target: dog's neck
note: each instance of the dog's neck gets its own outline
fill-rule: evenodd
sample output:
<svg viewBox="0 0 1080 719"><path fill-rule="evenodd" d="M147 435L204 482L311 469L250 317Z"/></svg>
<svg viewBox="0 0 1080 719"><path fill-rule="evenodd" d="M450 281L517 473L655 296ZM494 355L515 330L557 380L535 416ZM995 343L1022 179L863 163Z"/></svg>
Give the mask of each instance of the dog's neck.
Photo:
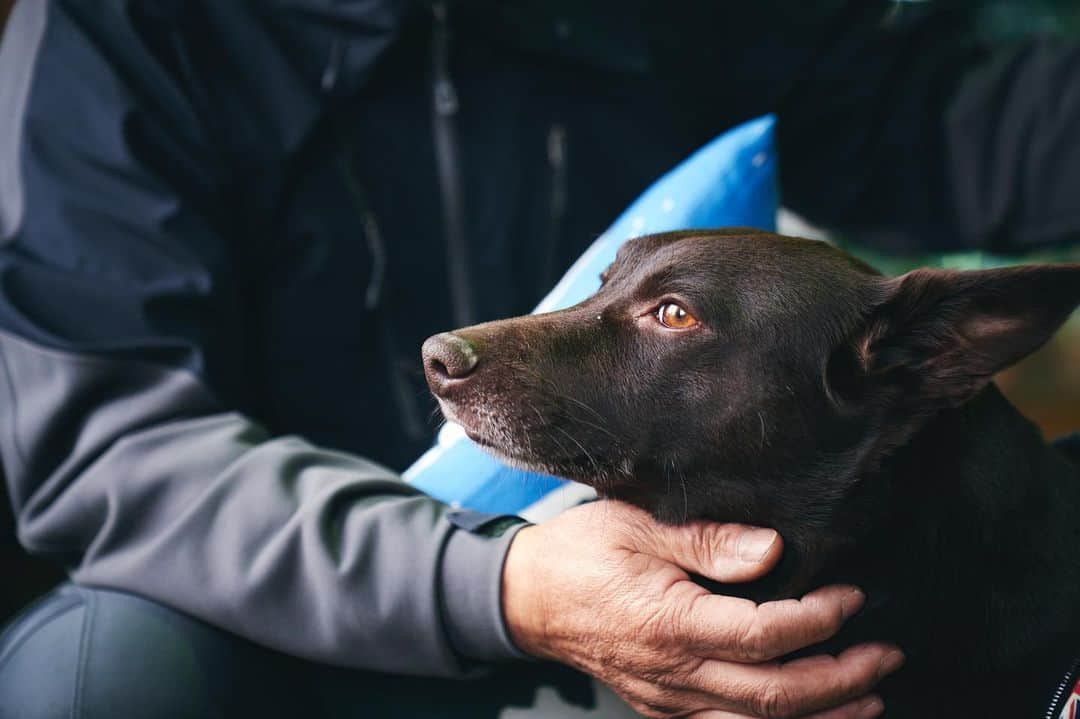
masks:
<svg viewBox="0 0 1080 719"><path fill-rule="evenodd" d="M1080 472L1061 453L1047 446L1037 429L992 386L962 407L939 414L881 466L880 476L861 479L887 488L889 497L874 529L837 571L838 575L869 588L871 607L880 604L880 617L912 654L938 668L992 673L1014 671L1066 637L1080 645L1080 564L1075 551L1080 532ZM866 623L875 624L872 609Z"/></svg>

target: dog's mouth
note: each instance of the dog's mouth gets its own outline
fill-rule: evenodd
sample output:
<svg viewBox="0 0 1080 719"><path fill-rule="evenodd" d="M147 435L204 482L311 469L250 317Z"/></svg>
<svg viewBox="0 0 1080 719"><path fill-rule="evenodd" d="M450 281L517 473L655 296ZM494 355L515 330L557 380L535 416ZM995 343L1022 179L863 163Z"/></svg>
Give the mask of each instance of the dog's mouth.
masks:
<svg viewBox="0 0 1080 719"><path fill-rule="evenodd" d="M467 437L491 455L516 468L574 480L593 487L601 494L612 486L616 473L611 468L611 463L600 452L587 450L587 440L578 439L554 422L528 424L521 419L506 415L487 405L478 411L465 403L454 402L439 398L439 405L446 420L460 425Z"/></svg>
<svg viewBox="0 0 1080 719"><path fill-rule="evenodd" d="M465 422L458 419L449 419L462 427L467 437L478 445L494 454L497 454L503 457L509 457L510 453L503 443L488 437L479 430ZM522 458L523 461L527 458Z"/></svg>
<svg viewBox="0 0 1080 719"><path fill-rule="evenodd" d="M504 460L520 466L529 463L532 459L527 452L520 451L516 442L508 441L509 437L496 437L489 431L485 431L486 426L492 424L489 418L480 417L477 413L464 406L439 398L438 401L443 415L448 422L454 423L461 427L467 437L490 453ZM534 469L531 467L523 467L527 469ZM499 434L506 435L505 431Z"/></svg>
<svg viewBox="0 0 1080 719"><path fill-rule="evenodd" d="M476 427L479 423L478 419L470 413L459 408L454 404L441 398L437 398L440 410L447 422L456 424L462 428L470 440L486 448L497 448L494 440L488 438Z"/></svg>

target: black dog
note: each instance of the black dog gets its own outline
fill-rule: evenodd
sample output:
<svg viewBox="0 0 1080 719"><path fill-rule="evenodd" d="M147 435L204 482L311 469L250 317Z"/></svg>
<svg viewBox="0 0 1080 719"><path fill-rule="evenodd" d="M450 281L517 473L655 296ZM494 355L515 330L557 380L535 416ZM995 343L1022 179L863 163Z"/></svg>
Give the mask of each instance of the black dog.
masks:
<svg viewBox="0 0 1080 719"><path fill-rule="evenodd" d="M847 580L868 590L868 606L836 641L844 645L868 638L898 641L908 655L907 668L882 688L892 717L1040 717L1080 649L1080 474L991 384L992 375L1042 346L1080 302L1080 265L1039 266L972 272L919 270L893 280L824 243L732 229L667 233L627 243L593 297L564 311L485 324L430 338L423 351L428 380L447 417L460 422L472 439L513 464L591 484L600 495L636 503L667 523L703 518L775 527L785 539L785 559L769 579L747 590L756 599L796 596L824 582Z"/></svg>

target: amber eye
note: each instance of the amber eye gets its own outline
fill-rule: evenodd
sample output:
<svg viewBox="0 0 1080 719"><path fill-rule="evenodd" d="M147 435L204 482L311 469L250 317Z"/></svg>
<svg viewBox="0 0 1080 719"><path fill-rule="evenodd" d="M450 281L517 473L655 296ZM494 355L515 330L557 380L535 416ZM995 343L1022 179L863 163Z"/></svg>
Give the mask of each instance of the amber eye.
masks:
<svg viewBox="0 0 1080 719"><path fill-rule="evenodd" d="M658 308L657 315L658 321L664 326L673 329L688 329L698 324L698 320L678 304L669 302L663 304Z"/></svg>

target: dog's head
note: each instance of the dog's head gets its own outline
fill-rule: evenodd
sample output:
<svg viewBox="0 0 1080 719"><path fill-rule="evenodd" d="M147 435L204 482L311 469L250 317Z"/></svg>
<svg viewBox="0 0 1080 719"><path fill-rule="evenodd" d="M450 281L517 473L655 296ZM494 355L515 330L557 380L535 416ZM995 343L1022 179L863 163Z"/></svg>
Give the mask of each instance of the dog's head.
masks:
<svg viewBox="0 0 1080 719"><path fill-rule="evenodd" d="M906 442L932 414L970 400L1000 370L1041 346L1080 301L1080 265L1041 266L973 272L919 270L892 280L828 244L741 229L665 233L628 242L605 274L597 294L567 310L488 323L431 337L422 348L428 381L446 416L460 423L472 439L512 464L588 483L601 495L629 500L671 523L696 518L742 521L776 527L790 540L790 533L828 534L842 508L885 455Z"/></svg>

